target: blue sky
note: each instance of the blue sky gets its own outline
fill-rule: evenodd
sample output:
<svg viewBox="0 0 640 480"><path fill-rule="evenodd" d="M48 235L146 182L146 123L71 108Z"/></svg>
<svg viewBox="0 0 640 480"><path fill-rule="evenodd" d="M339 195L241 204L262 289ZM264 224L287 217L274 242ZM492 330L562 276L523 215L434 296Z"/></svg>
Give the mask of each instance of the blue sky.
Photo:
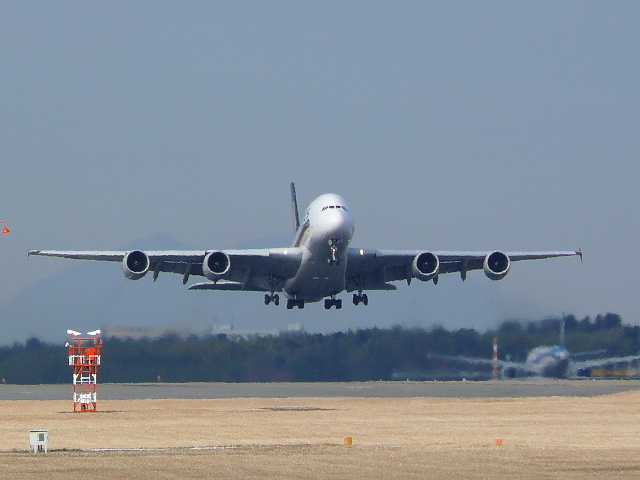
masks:
<svg viewBox="0 0 640 480"><path fill-rule="evenodd" d="M70 267L70 261L26 257L27 249L114 249L161 231L197 248L222 248L291 233L288 182L296 181L301 206L325 191L339 193L350 201L356 220L355 247L448 250L530 250L583 249L586 260L564 259L515 264L507 278L489 286L501 316L573 313L580 316L613 311L629 323L640 324L638 285L640 143L638 3L626 2L113 2L3 2L0 7L0 216L14 231L0 238L0 305L40 280ZM430 324L427 305L418 298L412 304L411 323ZM241 302L256 302L255 315L265 311L260 296L242 298ZM351 317L343 314L330 328L349 328ZM457 319L455 324L473 325L473 319ZM394 302L394 296L385 294L379 301ZM460 303L469 301L461 287Z"/></svg>

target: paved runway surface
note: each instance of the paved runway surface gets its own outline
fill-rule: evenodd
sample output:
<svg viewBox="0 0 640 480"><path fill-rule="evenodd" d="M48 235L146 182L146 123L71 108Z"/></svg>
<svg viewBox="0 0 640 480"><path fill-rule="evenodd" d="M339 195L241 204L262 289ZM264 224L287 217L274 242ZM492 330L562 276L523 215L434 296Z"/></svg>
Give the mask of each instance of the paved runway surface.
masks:
<svg viewBox="0 0 640 480"><path fill-rule="evenodd" d="M360 382L338 383L164 383L142 384L101 384L97 395L99 400L161 399L191 399L248 398L329 397L368 397L377 398L430 397L533 397L568 396L589 397L640 389L640 380L521 380L473 382L469 381L445 382ZM0 385L0 400L66 400L72 397L73 387L69 385Z"/></svg>

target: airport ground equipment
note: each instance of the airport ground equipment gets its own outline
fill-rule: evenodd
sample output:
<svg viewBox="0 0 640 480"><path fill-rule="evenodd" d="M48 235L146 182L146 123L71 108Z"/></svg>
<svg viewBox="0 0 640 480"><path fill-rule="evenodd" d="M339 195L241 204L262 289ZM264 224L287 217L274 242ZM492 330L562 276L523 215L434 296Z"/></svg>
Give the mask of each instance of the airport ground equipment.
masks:
<svg viewBox="0 0 640 480"><path fill-rule="evenodd" d="M40 453L42 452L47 453L48 449L48 430L30 430L30 450L34 453Z"/></svg>
<svg viewBox="0 0 640 480"><path fill-rule="evenodd" d="M99 367L101 363L101 352L104 341L100 338L100 331L96 330L88 333L89 337L80 337L81 333L71 330L66 331L72 336L71 341L67 344L69 348L69 365L73 367L73 382L74 392L73 396L74 404L74 412L80 412L97 411L97 396L98 384L97 380Z"/></svg>

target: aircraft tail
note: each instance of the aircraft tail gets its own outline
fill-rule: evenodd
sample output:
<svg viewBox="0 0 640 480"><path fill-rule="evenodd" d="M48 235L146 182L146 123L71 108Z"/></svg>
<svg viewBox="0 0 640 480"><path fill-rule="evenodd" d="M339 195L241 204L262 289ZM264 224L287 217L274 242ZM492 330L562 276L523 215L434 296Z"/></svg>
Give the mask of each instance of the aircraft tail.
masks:
<svg viewBox="0 0 640 480"><path fill-rule="evenodd" d="M298 231L300 224L298 210L297 199L295 187L294 182L291 182L290 187L291 195L292 209L294 224L294 228L296 232Z"/></svg>

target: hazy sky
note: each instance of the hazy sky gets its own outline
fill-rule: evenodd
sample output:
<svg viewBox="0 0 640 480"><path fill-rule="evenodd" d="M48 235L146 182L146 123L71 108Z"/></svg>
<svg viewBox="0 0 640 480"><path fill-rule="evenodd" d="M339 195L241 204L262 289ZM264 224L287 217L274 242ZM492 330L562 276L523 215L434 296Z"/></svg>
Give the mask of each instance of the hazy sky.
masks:
<svg viewBox="0 0 640 480"><path fill-rule="evenodd" d="M13 233L0 236L0 302L74 263L58 259L26 258L28 249L114 249L161 231L197 248L229 248L262 238L292 233L288 185L295 180L302 209L321 192L341 193L350 202L357 221L353 245L374 248L460 250L584 250L584 264L573 258L515 264L506 279L490 286L503 298L521 299L551 312L590 315L613 311L629 323L640 324L639 265L640 93L640 5L636 2L212 2L42 2L0 2L0 220L6 221ZM256 315L265 310L260 294L249 294L237 300L256 304ZM500 305L504 316L521 313L517 300ZM386 293L379 301L394 302L394 296ZM108 272L121 277L119 265ZM478 281L491 282L475 272Z"/></svg>

